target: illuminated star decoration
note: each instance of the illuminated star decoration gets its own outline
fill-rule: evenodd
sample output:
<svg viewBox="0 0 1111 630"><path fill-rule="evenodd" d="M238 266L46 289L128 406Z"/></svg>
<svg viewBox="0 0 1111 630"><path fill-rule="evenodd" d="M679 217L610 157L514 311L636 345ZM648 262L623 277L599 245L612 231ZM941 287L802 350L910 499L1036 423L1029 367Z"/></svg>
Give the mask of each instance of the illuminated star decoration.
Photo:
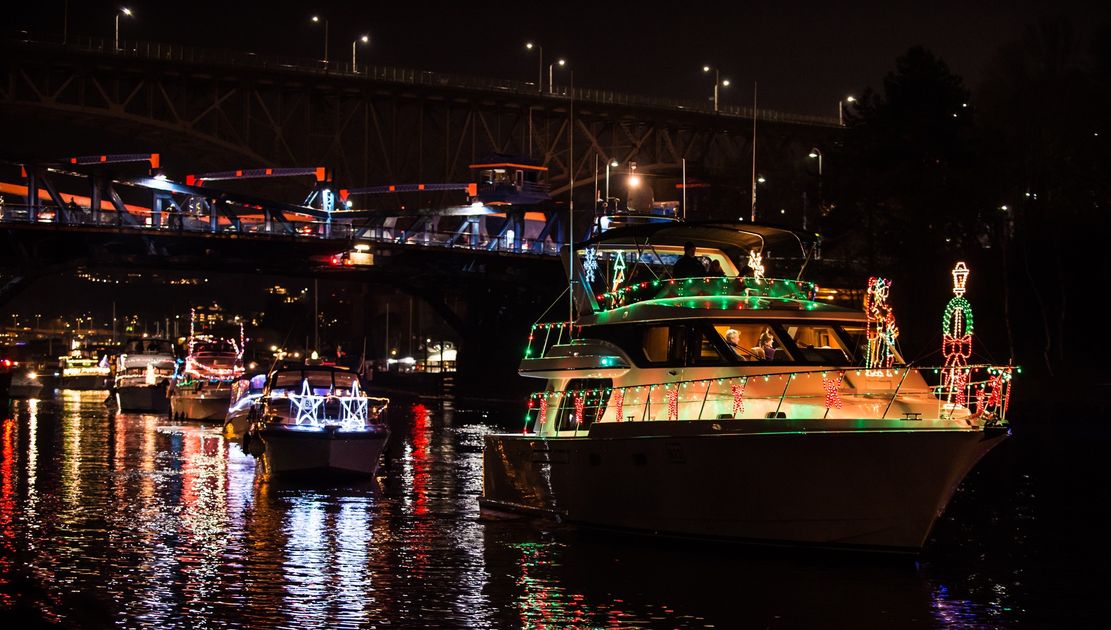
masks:
<svg viewBox="0 0 1111 630"><path fill-rule="evenodd" d="M964 262L959 262L952 272L954 284L953 291L954 295L946 306L943 318L943 353L945 357L943 376L943 385L949 390L946 398L961 407L966 403L965 385L968 381L967 362L971 355L972 346L973 324L972 309L970 304L964 297L967 279L970 272Z"/></svg>
<svg viewBox="0 0 1111 630"><path fill-rule="evenodd" d="M867 319L866 324L867 350L865 369L886 369L892 367L894 360L894 343L899 333L891 306L887 302L892 281L884 278L871 277L864 298L864 308Z"/></svg>
<svg viewBox="0 0 1111 630"><path fill-rule="evenodd" d="M615 292L625 280L625 275L624 273L626 266L623 253L619 252L615 254L615 260L613 270L614 271L613 280L610 290Z"/></svg>
<svg viewBox="0 0 1111 630"><path fill-rule="evenodd" d="M589 284L593 284L595 280L598 267L598 261L596 256L596 252L594 248L586 248L584 252L583 268L586 280Z"/></svg>
<svg viewBox="0 0 1111 630"><path fill-rule="evenodd" d="M748 267L752 272L754 280L758 282L762 282L764 275L765 269L762 263L762 257L761 253L755 250L750 250L748 261Z"/></svg>
<svg viewBox="0 0 1111 630"><path fill-rule="evenodd" d="M288 394L292 406L296 408L296 416L295 425L301 425L320 426L320 420L319 413L326 397L313 394L307 379L303 379L303 386L300 394Z"/></svg>
<svg viewBox="0 0 1111 630"><path fill-rule="evenodd" d="M345 430L357 430L363 428L366 424L368 413L368 399L360 391L358 380L356 378L352 385L350 395L345 397L339 397L341 408L341 424Z"/></svg>

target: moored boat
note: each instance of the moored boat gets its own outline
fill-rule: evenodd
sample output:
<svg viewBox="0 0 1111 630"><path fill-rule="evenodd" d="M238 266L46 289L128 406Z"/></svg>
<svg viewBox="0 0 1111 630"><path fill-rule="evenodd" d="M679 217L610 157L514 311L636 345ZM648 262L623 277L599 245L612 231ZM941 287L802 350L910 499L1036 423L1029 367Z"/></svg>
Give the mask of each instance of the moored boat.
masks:
<svg viewBox="0 0 1111 630"><path fill-rule="evenodd" d="M380 456L388 441L389 431L382 418L389 400L365 396L358 375L342 367L281 362L268 375L264 390L252 407L250 426L244 438L245 451L258 452L257 444L263 444L261 455L269 474L276 476L317 476L321 475L370 476L375 473Z"/></svg>
<svg viewBox="0 0 1111 630"><path fill-rule="evenodd" d="M865 313L815 301L816 286L799 280L764 278L762 256L773 241L779 247L797 237L783 230L752 225L675 223L637 226L607 231L586 244L578 258L578 285L597 290L579 295L576 321L535 325L520 374L547 380L547 388L532 397L524 433L486 436L482 511L546 516L583 525L677 536L750 542L913 552L920 549L956 488L975 463L1005 437L1012 367L970 364L960 351L936 369L941 382L930 383L935 370L907 365L897 351L894 317L886 303L886 283L873 280ZM959 312L953 332L957 347L972 347ZM693 265L692 277L672 277L672 271ZM716 262L726 275L710 275L705 262Z"/></svg>
<svg viewBox="0 0 1111 630"><path fill-rule="evenodd" d="M231 386L231 392L230 403L225 413L224 424L225 433L231 437L242 437L248 431L251 418L252 408L264 391L267 378L267 374L252 374L240 376Z"/></svg>
<svg viewBox="0 0 1111 630"><path fill-rule="evenodd" d="M165 413L169 412L169 390L175 375L177 366L173 343L169 340L148 338L136 338L128 340L117 360L117 367L114 383L114 392L120 410L125 412L138 411Z"/></svg>
<svg viewBox="0 0 1111 630"><path fill-rule="evenodd" d="M102 361L82 356L66 356L61 358L61 376L60 385L61 389L76 390L104 390L109 388L110 368L107 363L107 357Z"/></svg>
<svg viewBox="0 0 1111 630"><path fill-rule="evenodd" d="M245 343L241 327L238 339L220 337L209 333L199 333L194 330L195 315L191 320L188 350L183 367L174 382L171 394L171 417L184 420L224 421L231 401L233 384L244 372L242 357Z"/></svg>

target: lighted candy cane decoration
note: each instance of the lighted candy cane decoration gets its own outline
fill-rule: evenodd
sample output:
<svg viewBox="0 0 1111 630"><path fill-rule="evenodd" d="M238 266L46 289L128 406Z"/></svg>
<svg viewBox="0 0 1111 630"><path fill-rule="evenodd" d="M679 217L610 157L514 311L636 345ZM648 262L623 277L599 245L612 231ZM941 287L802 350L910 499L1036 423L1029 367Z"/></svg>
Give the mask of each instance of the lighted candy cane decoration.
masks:
<svg viewBox="0 0 1111 630"><path fill-rule="evenodd" d="M540 395L538 406L537 423L541 430L546 422L548 410L548 395Z"/></svg>
<svg viewBox="0 0 1111 630"><path fill-rule="evenodd" d="M731 383L732 405L732 412L735 419L744 413L743 400L742 400L747 383L747 376L739 383L735 382Z"/></svg>
<svg viewBox="0 0 1111 630"><path fill-rule="evenodd" d="M884 278L870 277L864 299L864 308L867 319L866 324L867 350L865 369L886 369L892 367L894 360L894 343L899 333L891 306L887 302L892 281Z"/></svg>
<svg viewBox="0 0 1111 630"><path fill-rule="evenodd" d="M573 400L575 412L576 431L578 426L582 424L585 405L585 399L583 393L581 392L575 396Z"/></svg>
<svg viewBox="0 0 1111 630"><path fill-rule="evenodd" d="M623 411L625 392L623 388L613 390L613 401L615 408L615 419L617 422L621 422L623 417Z"/></svg>
<svg viewBox="0 0 1111 630"><path fill-rule="evenodd" d="M668 420L678 420L678 406L679 386L677 383L675 389L668 391L667 396L667 406Z"/></svg>
<svg viewBox="0 0 1111 630"><path fill-rule="evenodd" d="M943 352L945 359L943 374L943 385L948 389L947 400L962 406L966 403L965 385L968 379L967 362L971 355L973 328L972 306L964 297L967 279L970 272L964 262L959 262L952 272L954 283L953 296L947 304L943 317Z"/></svg>

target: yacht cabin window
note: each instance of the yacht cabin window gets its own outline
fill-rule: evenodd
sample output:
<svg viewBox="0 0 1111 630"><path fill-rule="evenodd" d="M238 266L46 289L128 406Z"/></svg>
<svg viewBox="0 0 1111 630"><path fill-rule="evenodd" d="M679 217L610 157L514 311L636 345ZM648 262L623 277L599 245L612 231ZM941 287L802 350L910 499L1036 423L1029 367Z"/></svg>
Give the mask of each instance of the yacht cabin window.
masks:
<svg viewBox="0 0 1111 630"><path fill-rule="evenodd" d="M789 362L794 360L790 352L786 349L774 327L765 323L736 323L714 324L714 329L739 361L764 361Z"/></svg>

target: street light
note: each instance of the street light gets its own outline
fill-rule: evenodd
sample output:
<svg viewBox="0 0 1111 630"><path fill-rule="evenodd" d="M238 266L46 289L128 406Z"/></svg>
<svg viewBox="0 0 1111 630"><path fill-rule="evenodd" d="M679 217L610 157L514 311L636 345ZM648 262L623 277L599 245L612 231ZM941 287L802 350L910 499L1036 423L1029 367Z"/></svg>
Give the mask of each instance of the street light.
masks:
<svg viewBox="0 0 1111 630"><path fill-rule="evenodd" d="M543 93L543 49L542 45L531 42L527 42L525 45L526 49L531 50L536 47L539 53L538 72L538 93Z"/></svg>
<svg viewBox="0 0 1111 630"><path fill-rule="evenodd" d="M574 288L575 281L574 268L575 259L574 226L574 174L573 129L574 129L573 108L574 91L573 86L573 70L569 70L569 106L568 113L569 117L568 132L569 202L568 240L569 244L568 273L569 283L569 326L573 326L574 318L575 293ZM549 65L549 88L551 88L553 66ZM562 68L566 66L566 61L561 58L556 63Z"/></svg>
<svg viewBox="0 0 1111 630"><path fill-rule="evenodd" d="M553 70L554 66L559 65L562 69L566 64L566 60L561 58L555 62L549 65L549 92L554 94ZM573 78L573 72L572 75Z"/></svg>
<svg viewBox="0 0 1111 630"><path fill-rule="evenodd" d="M610 168L617 168L619 164L616 159L611 159L606 165L606 203L608 204L610 200Z"/></svg>
<svg viewBox="0 0 1111 630"><path fill-rule="evenodd" d="M854 103L858 101L854 96L850 95L838 101L839 124L843 127L844 125L844 106L843 108L844 103Z"/></svg>
<svg viewBox="0 0 1111 630"><path fill-rule="evenodd" d="M328 33L329 23L327 18L322 18L314 15L311 19L313 23L319 23L322 21L324 25L324 53L323 62L326 70L328 63Z"/></svg>
<svg viewBox="0 0 1111 630"><path fill-rule="evenodd" d="M714 81L713 104L715 113L719 111L719 89L722 87L728 87L730 83L729 79L721 80L719 70L715 67L704 65L703 68L703 72L706 73L713 71L714 75Z"/></svg>
<svg viewBox="0 0 1111 630"><path fill-rule="evenodd" d="M352 69L354 73L358 73L356 59L356 47L359 42L366 44L369 42L369 35L363 35L358 39L352 42Z"/></svg>
<svg viewBox="0 0 1111 630"><path fill-rule="evenodd" d="M812 159L818 159L817 195L819 214L821 216L823 202L822 187L822 167L823 159L822 152L816 146L810 150L808 156ZM805 207L803 209L803 220L802 229L807 230L807 217Z"/></svg>
<svg viewBox="0 0 1111 630"><path fill-rule="evenodd" d="M133 16L133 12L127 7L123 7L115 14L115 29L114 50L120 50L119 43L120 17L122 15L130 17Z"/></svg>

